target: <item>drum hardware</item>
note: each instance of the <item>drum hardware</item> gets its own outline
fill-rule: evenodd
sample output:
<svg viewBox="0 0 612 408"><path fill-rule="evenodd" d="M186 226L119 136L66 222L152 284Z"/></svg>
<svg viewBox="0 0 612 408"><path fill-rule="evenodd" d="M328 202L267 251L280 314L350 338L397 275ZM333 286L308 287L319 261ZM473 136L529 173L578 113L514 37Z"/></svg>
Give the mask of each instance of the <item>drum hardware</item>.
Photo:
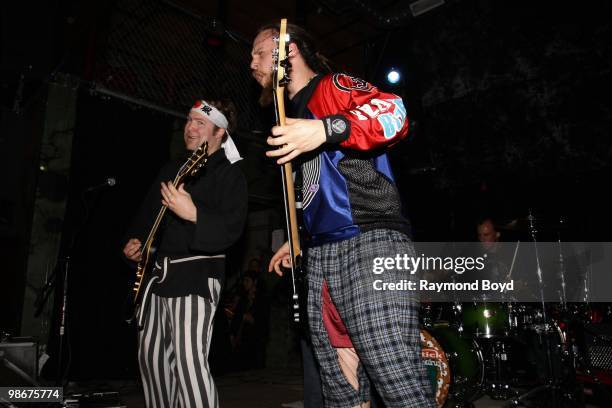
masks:
<svg viewBox="0 0 612 408"><path fill-rule="evenodd" d="M508 323L511 333L516 333L525 330L530 330L532 326L542 321L542 314L540 309L529 304L521 304L514 302L509 302L507 305Z"/></svg>
<svg viewBox="0 0 612 408"><path fill-rule="evenodd" d="M565 310L566 306L567 299L566 295L565 266L564 258L563 253L563 244L561 238L561 230L565 223L564 217L559 217L559 223L560 227L558 231L558 239L559 261L559 273L561 284L561 293L560 291L561 303L562 309Z"/></svg>
<svg viewBox="0 0 612 408"><path fill-rule="evenodd" d="M448 303L436 302L421 302L419 316L422 327L427 328L442 324L454 326L455 321L453 308Z"/></svg>
<svg viewBox="0 0 612 408"><path fill-rule="evenodd" d="M541 309L541 325L531 325L538 336L545 349L546 363L545 380L544 384L531 389L524 393L516 396L511 399L507 405L511 407L524 406L530 407L527 401L534 396L543 392L546 392L548 396L547 401L554 407L562 407L566 403L574 403L568 406L575 406L572 393L568 391L572 387L567 387L567 384L562 384L561 380L554 375L550 340L548 334L555 325L549 321L545 302L543 276L538 248L537 231L535 225L535 218L530 210L527 218L529 222L529 230L535 253L536 269L536 273L538 281Z"/></svg>
<svg viewBox="0 0 612 408"><path fill-rule="evenodd" d="M504 380L504 368L508 361L507 344L503 341L495 340L492 345L492 353L495 375L494 381L490 383L487 389L487 392L492 399L499 400L507 400L513 396L517 395L516 391L510 387L510 384Z"/></svg>
<svg viewBox="0 0 612 408"><path fill-rule="evenodd" d="M452 320L453 324L456 328L460 336L464 336L464 330L461 317L462 315L462 305L459 301L455 301L452 306Z"/></svg>
<svg viewBox="0 0 612 408"><path fill-rule="evenodd" d="M431 327L433 324L432 307L430 303L426 304L421 303L421 306L419 316L421 321L421 325L425 327Z"/></svg>

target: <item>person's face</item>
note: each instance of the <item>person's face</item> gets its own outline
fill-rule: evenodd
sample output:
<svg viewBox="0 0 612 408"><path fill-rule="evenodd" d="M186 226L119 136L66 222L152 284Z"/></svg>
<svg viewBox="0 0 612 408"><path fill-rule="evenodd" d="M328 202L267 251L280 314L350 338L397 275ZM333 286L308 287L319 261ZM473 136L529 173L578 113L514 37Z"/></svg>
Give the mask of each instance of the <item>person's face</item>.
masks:
<svg viewBox="0 0 612 408"><path fill-rule="evenodd" d="M223 129L218 129L215 132L215 125L203 115L195 112L190 112L187 119L184 130L184 139L186 150L194 151L206 141L209 145L208 148L209 152L214 151L217 144L221 144L217 134L220 132L223 133Z"/></svg>
<svg viewBox="0 0 612 408"><path fill-rule="evenodd" d="M273 58L272 54L276 46L273 38L276 33L272 30L267 30L258 34L254 40L251 55L252 58L250 66L253 78L259 83L262 88L267 89L272 87L272 76Z"/></svg>
<svg viewBox="0 0 612 408"><path fill-rule="evenodd" d="M494 243L498 242L500 234L495 229L494 225L490 221L486 221L478 226L478 238L481 243L483 243L483 246L488 247L492 246Z"/></svg>

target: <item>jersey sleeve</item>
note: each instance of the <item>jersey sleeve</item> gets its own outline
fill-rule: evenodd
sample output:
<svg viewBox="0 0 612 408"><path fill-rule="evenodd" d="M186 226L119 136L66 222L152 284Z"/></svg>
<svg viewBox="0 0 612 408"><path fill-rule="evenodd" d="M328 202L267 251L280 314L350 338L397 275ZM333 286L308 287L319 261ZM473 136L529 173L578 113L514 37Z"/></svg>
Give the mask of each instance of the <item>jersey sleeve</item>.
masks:
<svg viewBox="0 0 612 408"><path fill-rule="evenodd" d="M333 117L331 124L342 130L343 124L339 122L333 123L339 116L345 120L345 125L350 129L343 140L339 141L341 147L363 151L381 148L394 144L407 136L409 124L402 98L392 93L383 92L366 81L344 74L332 74L322 79L317 90L309 102L309 109L318 117L322 119Z"/></svg>

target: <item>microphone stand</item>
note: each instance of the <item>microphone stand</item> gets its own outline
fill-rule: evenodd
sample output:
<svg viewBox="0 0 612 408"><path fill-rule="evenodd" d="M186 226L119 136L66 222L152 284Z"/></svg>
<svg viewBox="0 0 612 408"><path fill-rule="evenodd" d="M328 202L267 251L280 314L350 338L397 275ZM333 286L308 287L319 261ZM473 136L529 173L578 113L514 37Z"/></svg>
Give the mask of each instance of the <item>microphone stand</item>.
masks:
<svg viewBox="0 0 612 408"><path fill-rule="evenodd" d="M56 288L58 284L62 285L61 302L59 306L59 327L57 331L58 335L57 364L55 383L56 386L63 386L64 378L68 371L70 363L70 354L64 370L62 370L64 349L64 344L68 344L68 354L70 352L68 335L69 331L66 326L68 305L68 280L71 267L72 256L76 239L80 234L90 218L90 208L85 194L97 190L83 190L80 195L81 203L84 210L84 215L77 221L69 232L68 245L60 249L60 254L58 258L56 266L43 287L40 291L35 301L35 311L34 316L37 317L42 313L52 289ZM93 201L89 204L95 203L96 194ZM61 276L61 281L58 282L58 276ZM62 268L59 264L63 262Z"/></svg>

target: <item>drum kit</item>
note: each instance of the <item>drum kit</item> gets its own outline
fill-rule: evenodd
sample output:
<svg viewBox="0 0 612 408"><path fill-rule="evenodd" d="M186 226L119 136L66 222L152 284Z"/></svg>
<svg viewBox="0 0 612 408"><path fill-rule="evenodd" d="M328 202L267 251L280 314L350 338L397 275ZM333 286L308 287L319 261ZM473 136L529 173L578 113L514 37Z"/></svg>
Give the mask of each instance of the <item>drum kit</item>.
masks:
<svg viewBox="0 0 612 408"><path fill-rule="evenodd" d="M517 389L538 387L544 384L551 385L563 381L565 385L558 384L559 395L570 389L566 386L572 381L561 377L575 370L578 357L572 355L574 340L568 337L566 320L552 319L552 323L544 323L541 311L529 304L480 303L475 302L459 304L439 304L437 309L429 305L422 305L422 324L421 335L422 357L435 390L438 407L469 407L474 400L485 394L497 400L517 400L510 406L529 405L521 400ZM451 319L433 319L430 314L433 309L451 316ZM550 312L559 310L559 305L546 305ZM557 397L573 400L574 395L563 395Z"/></svg>
<svg viewBox="0 0 612 408"><path fill-rule="evenodd" d="M476 302L421 303L421 340L422 358L434 390L438 407L474 407L473 402L485 394L494 400L504 400L503 407L575 407L584 405L582 382L587 377L603 389L601 394L606 402L601 406L612 406L612 399L604 384L612 380L612 336L609 329L612 325L612 308L609 304L568 303L560 296L559 302L545 302L542 294L542 301L525 303L513 301L504 302L483 300ZM594 326L601 328L606 327L603 335L599 335L599 346L584 341L585 335ZM598 359L592 355L594 349L604 354ZM530 219L533 239L536 243L532 219Z"/></svg>

